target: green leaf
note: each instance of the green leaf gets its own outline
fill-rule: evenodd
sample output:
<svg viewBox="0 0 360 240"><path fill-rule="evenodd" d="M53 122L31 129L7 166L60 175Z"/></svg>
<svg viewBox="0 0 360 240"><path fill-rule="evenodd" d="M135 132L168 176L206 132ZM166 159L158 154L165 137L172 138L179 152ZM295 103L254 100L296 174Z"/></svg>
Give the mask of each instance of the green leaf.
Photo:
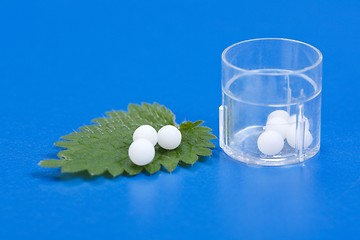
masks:
<svg viewBox="0 0 360 240"><path fill-rule="evenodd" d="M107 112L106 116L92 120L94 124L86 126L80 127L79 130L62 137L60 141L56 142L55 145L64 149L58 153L59 160L54 159L44 160L39 163L40 166L51 168L60 167L62 173L74 173L82 171L86 171L93 176L104 174L107 172L114 177L124 174L129 175L136 175L143 171L153 174L164 168L171 173L180 163L193 164L203 156L210 156L215 145L210 141L216 138L211 132L210 128L202 126L203 121L189 122L191 121L184 122L178 126L182 134L182 141L179 147L174 150L166 150L157 145L155 147L156 154L154 159L150 164L143 166L138 166L132 163L128 156L128 149L132 141L132 133L140 126L146 124L151 125L157 130L166 125L172 125L177 126L175 122L175 116L170 110L163 106L156 103L152 104L144 103L140 105L130 104L128 108L128 112L122 111L115 111Z"/></svg>
<svg viewBox="0 0 360 240"><path fill-rule="evenodd" d="M50 160L44 160L39 162L39 165L43 167L48 168L61 167L64 163L67 160L57 160L54 159Z"/></svg>

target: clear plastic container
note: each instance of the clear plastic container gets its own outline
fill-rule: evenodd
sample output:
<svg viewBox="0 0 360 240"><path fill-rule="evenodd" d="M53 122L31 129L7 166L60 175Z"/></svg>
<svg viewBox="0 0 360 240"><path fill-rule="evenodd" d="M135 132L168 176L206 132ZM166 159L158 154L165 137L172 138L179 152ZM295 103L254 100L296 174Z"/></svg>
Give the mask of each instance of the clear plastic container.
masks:
<svg viewBox="0 0 360 240"><path fill-rule="evenodd" d="M311 45L295 40L276 38L263 38L243 41L226 48L222 54L222 104L219 109L220 140L220 146L231 158L250 164L270 166L278 166L302 162L314 156L320 149L322 71L322 55L320 51Z"/></svg>

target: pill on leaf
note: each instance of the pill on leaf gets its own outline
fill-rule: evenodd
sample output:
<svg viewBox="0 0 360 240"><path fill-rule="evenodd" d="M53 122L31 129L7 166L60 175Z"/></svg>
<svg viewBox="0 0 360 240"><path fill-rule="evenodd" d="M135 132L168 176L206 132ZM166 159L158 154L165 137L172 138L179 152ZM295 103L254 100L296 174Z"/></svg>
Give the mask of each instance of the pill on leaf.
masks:
<svg viewBox="0 0 360 240"><path fill-rule="evenodd" d="M140 139L146 139L148 140L155 146L158 140L158 136L157 132L152 126L148 125L142 125L135 130L133 134L133 141Z"/></svg>
<svg viewBox="0 0 360 240"><path fill-rule="evenodd" d="M179 129L174 126L170 125L167 125L163 127L158 131L158 144L163 148L168 150L172 150L176 148L180 145L182 138L181 131L180 133Z"/></svg>
<svg viewBox="0 0 360 240"><path fill-rule="evenodd" d="M146 165L153 161L153 160L155 156L155 149L153 145L149 140L141 138L134 141L130 146L128 152L129 157L132 162L137 165L142 166Z"/></svg>

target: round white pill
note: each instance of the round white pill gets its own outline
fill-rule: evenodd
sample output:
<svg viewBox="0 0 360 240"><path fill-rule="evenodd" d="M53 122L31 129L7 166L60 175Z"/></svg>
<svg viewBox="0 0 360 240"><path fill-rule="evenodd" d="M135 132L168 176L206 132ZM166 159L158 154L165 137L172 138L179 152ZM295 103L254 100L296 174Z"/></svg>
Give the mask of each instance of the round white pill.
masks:
<svg viewBox="0 0 360 240"><path fill-rule="evenodd" d="M268 121L273 118L278 117L282 118L287 121L288 121L289 117L289 113L283 110L278 110L271 112L268 116L267 121Z"/></svg>
<svg viewBox="0 0 360 240"><path fill-rule="evenodd" d="M149 164L154 159L155 155L155 149L153 145L149 140L145 139L138 139L133 142L130 146L128 152L129 157L132 162L137 165L142 166Z"/></svg>
<svg viewBox="0 0 360 240"><path fill-rule="evenodd" d="M158 131L158 144L163 148L168 150L172 150L176 148L180 145L182 137L181 133L177 127L171 125L167 125L163 127Z"/></svg>
<svg viewBox="0 0 360 240"><path fill-rule="evenodd" d="M288 131L286 137L287 143L294 149L297 141L298 147L302 145L302 144L301 140L303 136L300 135L300 129L299 127L296 131L296 126L297 125L293 124L288 128ZM311 133L308 129L305 129L304 134L304 149L308 148L311 144L313 140L313 137Z"/></svg>
<svg viewBox="0 0 360 240"><path fill-rule="evenodd" d="M135 130L133 134L133 141L140 139L146 139L148 140L155 146L158 140L158 136L157 132L152 126L148 125L142 125Z"/></svg>
<svg viewBox="0 0 360 240"><path fill-rule="evenodd" d="M284 141L282 137L278 132L270 130L267 130L260 135L257 141L257 144L258 148L263 154L268 155L275 155L279 153L282 149L284 145Z"/></svg>
<svg viewBox="0 0 360 240"><path fill-rule="evenodd" d="M291 115L289 118L289 124L291 125L296 124L297 118L298 117L294 114L295 115ZM310 125L308 118L304 117L303 116L305 123L305 128L308 129L309 129Z"/></svg>
<svg viewBox="0 0 360 240"><path fill-rule="evenodd" d="M265 128L266 130L270 130L278 132L282 137L284 139L285 139L288 129L289 126L288 121L280 117L274 117L268 120Z"/></svg>

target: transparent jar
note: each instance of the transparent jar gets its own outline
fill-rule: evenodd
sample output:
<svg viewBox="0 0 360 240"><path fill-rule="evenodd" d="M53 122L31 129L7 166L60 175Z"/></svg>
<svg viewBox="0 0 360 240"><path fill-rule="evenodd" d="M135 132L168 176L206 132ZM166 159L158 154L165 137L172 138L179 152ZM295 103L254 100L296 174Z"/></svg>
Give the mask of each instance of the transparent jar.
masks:
<svg viewBox="0 0 360 240"><path fill-rule="evenodd" d="M219 109L220 146L230 157L243 162L251 164L270 166L278 166L302 162L314 156L320 150L322 71L322 55L319 50L308 44L294 40L279 38L263 38L239 42L226 48L222 54L222 104Z"/></svg>

